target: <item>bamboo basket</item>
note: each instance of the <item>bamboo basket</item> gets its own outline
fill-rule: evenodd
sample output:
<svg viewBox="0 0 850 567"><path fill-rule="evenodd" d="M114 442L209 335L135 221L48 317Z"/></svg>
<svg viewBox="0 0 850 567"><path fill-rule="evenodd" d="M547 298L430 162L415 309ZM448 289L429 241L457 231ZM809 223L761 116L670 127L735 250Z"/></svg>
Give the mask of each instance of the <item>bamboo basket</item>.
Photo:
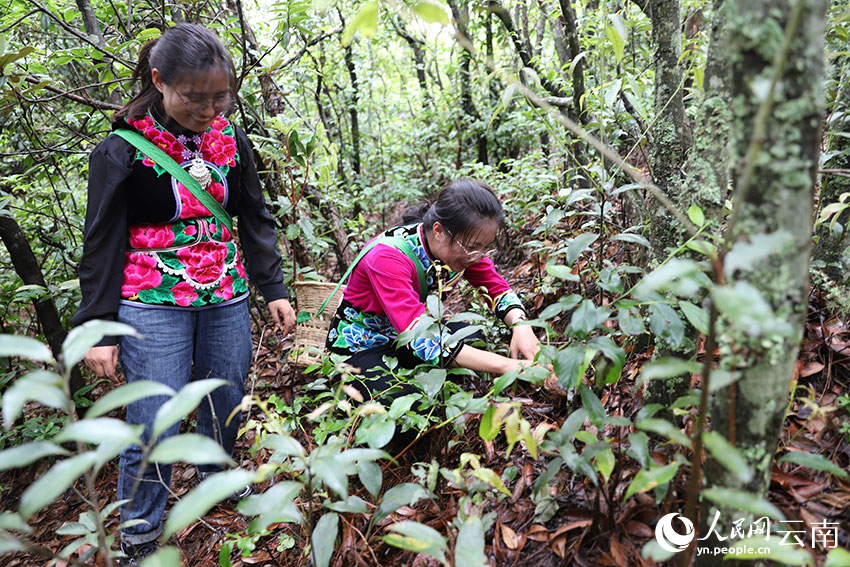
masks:
<svg viewBox="0 0 850 567"><path fill-rule="evenodd" d="M296 282L292 284L295 294L298 314L307 313L311 318L301 321L296 324L292 348L289 354L288 361L290 365L300 368L305 368L311 365L321 363L323 353L330 322L336 312L344 293L345 286L341 286L328 303L321 315L317 319L316 314L324 302L334 290L337 284L329 282ZM304 319L302 314L299 318Z"/></svg>

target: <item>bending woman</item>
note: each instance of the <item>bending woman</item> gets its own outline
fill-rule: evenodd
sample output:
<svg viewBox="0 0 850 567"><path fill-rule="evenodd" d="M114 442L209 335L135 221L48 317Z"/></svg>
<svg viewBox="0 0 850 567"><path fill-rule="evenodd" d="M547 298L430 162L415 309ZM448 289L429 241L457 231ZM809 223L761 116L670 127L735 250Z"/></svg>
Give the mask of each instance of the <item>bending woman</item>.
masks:
<svg viewBox="0 0 850 567"><path fill-rule="evenodd" d="M114 376L119 358L126 381L153 380L179 390L193 378L221 378L230 382L208 396L198 409L198 431L219 441L228 453L233 451L240 419L224 422L242 399L252 348L248 300L248 273L267 301L273 319L289 333L296 317L286 297L274 221L267 211L247 135L224 116L232 104L234 71L229 55L215 34L198 25L179 24L142 48L132 79L141 82L141 91L116 113L112 129L135 132L156 145L198 182L197 191L209 193L226 211L206 205L158 163L118 135L109 135L91 154L83 257L78 268L83 300L72 322L77 325L92 319L116 320L134 326L141 337L107 337L85 355L85 363L100 376ZM127 556L121 565L135 565L156 549L172 471L170 465L150 465L140 472L141 448L133 445L119 456L118 500L133 498L121 507L121 521L143 520L123 529L121 547ZM127 423L144 425L143 442L148 443L155 414L168 397L144 398L127 406ZM227 227L229 215L238 215L241 253ZM216 471L215 465L198 467L200 477ZM160 440L178 433L179 422L160 436Z"/></svg>
<svg viewBox="0 0 850 567"><path fill-rule="evenodd" d="M363 380L356 380L354 385L366 398L391 397L414 391L411 386L398 384L384 361L384 355L396 358L401 368L413 368L423 363L447 368L452 365L498 375L530 365L540 347L530 325L514 325L527 316L523 304L504 279L497 273L489 256L503 221L503 212L500 202L490 187L479 181L465 179L453 182L441 191L435 203L426 208L419 222L389 229L383 236L401 240L406 244L379 243L369 249L352 271L341 303L331 323L326 345L331 352L349 356L347 363L362 370ZM512 329L510 358L472 346L476 335L470 336L449 347L449 336L463 324L451 324L437 337L420 337L403 346L398 345L396 339L400 333L414 328L427 309L422 298L439 290L449 291L463 277L474 287L486 290L494 314ZM425 293L421 293L419 270L424 271Z"/></svg>

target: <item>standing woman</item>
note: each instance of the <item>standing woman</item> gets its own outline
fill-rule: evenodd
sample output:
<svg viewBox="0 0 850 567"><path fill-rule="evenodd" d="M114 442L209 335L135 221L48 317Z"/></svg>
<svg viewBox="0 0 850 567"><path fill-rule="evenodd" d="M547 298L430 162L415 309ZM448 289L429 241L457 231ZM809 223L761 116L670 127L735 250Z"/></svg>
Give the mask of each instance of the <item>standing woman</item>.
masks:
<svg viewBox="0 0 850 567"><path fill-rule="evenodd" d="M227 212L198 197L164 168L165 158L147 155L113 132L91 154L83 256L79 268L82 302L72 322L77 325L92 319L116 320L135 327L140 337L107 337L85 355L85 364L99 375L113 377L119 359L126 381L153 380L178 390L192 379L221 378L230 383L217 389L198 407L198 431L220 442L228 453L233 451L240 419L224 422L241 400L253 350L248 307L248 275L267 301L272 318L287 334L295 325L295 314L286 297L274 221L266 208L249 141L244 132L223 116L233 103L234 67L219 38L202 26L181 23L142 47L132 80L141 82L141 91L114 115L113 131L132 130L160 148L181 167ZM170 481L170 465L150 465L140 472L141 448L133 445L119 456L118 500L134 498L121 507L121 521L144 520L122 530L123 565L135 565L156 549ZM148 397L127 406L127 423L145 425L144 442L148 443L155 413L168 397ZM238 215L240 252L228 227L229 215ZM215 466L202 466L198 471L201 477L217 471ZM160 436L160 440L178 433L179 423Z"/></svg>
<svg viewBox="0 0 850 567"><path fill-rule="evenodd" d="M442 190L435 202L405 216L406 225L388 230L383 241L372 246L353 269L341 303L330 325L326 346L332 352L349 356L347 363L362 370L362 376L352 384L368 398L392 397L416 391L411 385L399 383L393 376L384 360L385 356L394 357L401 368L413 368L422 363L443 367L456 366L498 375L530 365L539 349L539 343L530 326L516 324L527 316L519 297L496 271L490 256L503 221L503 210L497 197L489 186L477 180L463 179L452 183ZM440 290L449 291L463 277L474 287L485 291L494 314L512 329L510 358L472 346L481 333L451 344L450 335L461 328L462 323L451 323L437 336L416 338L405 346L398 345L396 339L400 333L413 329L426 312L425 297Z"/></svg>

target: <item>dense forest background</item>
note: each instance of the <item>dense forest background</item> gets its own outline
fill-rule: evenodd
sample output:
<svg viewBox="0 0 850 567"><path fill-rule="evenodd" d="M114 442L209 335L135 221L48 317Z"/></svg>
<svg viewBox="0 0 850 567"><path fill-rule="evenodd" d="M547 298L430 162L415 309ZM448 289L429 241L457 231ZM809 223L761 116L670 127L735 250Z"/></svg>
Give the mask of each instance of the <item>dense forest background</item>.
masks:
<svg viewBox="0 0 850 567"><path fill-rule="evenodd" d="M153 392L83 376L75 366L91 343L120 329L104 324L67 331L80 294L75 270L81 255L89 152L110 131L110 116L132 92L129 79L139 48L172 22L199 22L216 31L233 55L240 91L231 117L249 132L272 213L279 222L287 282L338 280L364 242L399 219L401 211L461 176L490 182L503 199L507 220L494 261L526 301L556 380L533 372L494 379L439 369L411 376L423 391L385 408L359 403L330 376L338 360L328 359L307 373L288 363L292 340L278 335L255 303L256 350L236 468L196 486L193 463L229 459L188 432L147 452L151 462L178 462L166 546L149 565L272 565L589 565L718 564L723 557L694 553L696 544L732 547L728 564L850 565L850 402L849 257L845 252L850 169L849 5L825 0L410 0L379 2L281 1L7 0L0 11L0 303L3 314L0 379L4 429L0 430L0 553L8 566L45 564L55 555L72 564L109 565L118 523L114 502L115 455L139 434L121 421L121 406ZM659 545L654 528L670 513L680 514L674 532L691 522L702 539L678 554ZM200 380L174 396L162 426L186 417L215 384ZM470 291L453 295L446 308L474 319L485 312ZM234 508L217 504L250 481L263 493ZM387 445L395 429L424 432L415 446L391 450ZM496 345L507 331L482 320ZM800 545L779 542L790 530L799 531ZM760 521L773 529L770 539L752 528Z"/></svg>

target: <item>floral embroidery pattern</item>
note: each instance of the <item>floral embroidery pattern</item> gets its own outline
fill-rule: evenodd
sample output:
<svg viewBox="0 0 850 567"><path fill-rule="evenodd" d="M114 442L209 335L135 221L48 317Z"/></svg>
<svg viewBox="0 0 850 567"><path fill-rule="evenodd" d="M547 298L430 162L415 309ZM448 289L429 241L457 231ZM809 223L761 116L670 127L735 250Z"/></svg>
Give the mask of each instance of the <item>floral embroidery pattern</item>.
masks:
<svg viewBox="0 0 850 567"><path fill-rule="evenodd" d="M169 175L162 178L175 183L180 212L178 220L170 224L130 226L128 233L128 249L125 257L124 278L121 295L126 300L153 305L184 307L205 307L223 302L247 294L247 277L239 252L230 232L216 221L215 217L181 183L173 181ZM228 120L220 116L215 118L203 136L202 155L214 178L206 190L223 205L227 198L226 174L239 160L234 129ZM179 163L185 164L185 155L193 154L171 134L160 126L149 115L137 120L127 118L127 122ZM166 171L139 151L136 158L160 176Z"/></svg>

